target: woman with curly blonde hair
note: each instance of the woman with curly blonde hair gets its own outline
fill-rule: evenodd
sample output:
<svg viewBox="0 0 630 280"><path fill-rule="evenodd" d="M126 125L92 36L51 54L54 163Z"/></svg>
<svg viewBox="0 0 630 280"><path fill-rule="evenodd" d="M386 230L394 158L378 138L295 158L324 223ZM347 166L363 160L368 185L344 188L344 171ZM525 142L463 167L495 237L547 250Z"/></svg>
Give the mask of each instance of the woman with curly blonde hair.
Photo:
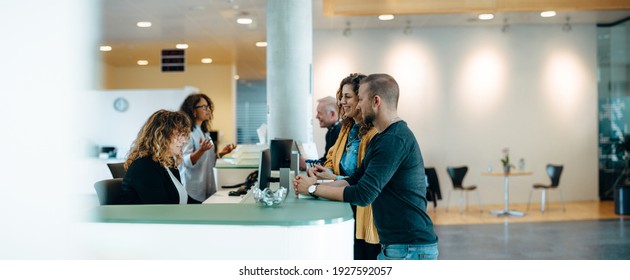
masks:
<svg viewBox="0 0 630 280"><path fill-rule="evenodd" d="M177 166L182 162L182 148L190 132L191 123L188 117L182 113L163 110L159 110L150 116L139 132L127 156L125 167L127 171L123 179L122 186L121 200L122 204L187 204L189 200L186 190L182 184Z"/></svg>

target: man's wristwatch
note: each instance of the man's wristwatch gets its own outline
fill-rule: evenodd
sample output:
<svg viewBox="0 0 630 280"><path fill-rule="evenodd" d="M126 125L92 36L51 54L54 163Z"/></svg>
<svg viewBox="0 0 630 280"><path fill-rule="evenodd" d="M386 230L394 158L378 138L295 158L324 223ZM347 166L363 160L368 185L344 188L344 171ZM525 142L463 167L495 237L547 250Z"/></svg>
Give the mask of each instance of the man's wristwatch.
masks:
<svg viewBox="0 0 630 280"><path fill-rule="evenodd" d="M315 198L318 198L317 194L316 196L315 193L317 189L317 185L318 187L319 183L315 183L314 185L309 186L308 190L309 194Z"/></svg>

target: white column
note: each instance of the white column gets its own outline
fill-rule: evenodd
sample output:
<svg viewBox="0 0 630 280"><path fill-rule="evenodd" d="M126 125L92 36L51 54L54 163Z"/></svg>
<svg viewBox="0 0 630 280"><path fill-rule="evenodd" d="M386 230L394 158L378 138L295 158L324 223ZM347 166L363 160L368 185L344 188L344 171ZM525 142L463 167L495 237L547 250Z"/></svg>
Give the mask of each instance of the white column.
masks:
<svg viewBox="0 0 630 280"><path fill-rule="evenodd" d="M267 0L267 73L268 139L281 138L289 138L305 142L312 141L312 52L312 4L310 0Z"/></svg>

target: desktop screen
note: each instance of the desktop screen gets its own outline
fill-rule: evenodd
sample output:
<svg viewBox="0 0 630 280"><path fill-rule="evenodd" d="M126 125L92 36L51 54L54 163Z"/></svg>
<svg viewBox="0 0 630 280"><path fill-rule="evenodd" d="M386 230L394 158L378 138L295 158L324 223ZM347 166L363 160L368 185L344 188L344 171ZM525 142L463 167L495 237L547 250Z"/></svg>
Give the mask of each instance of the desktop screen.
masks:
<svg viewBox="0 0 630 280"><path fill-rule="evenodd" d="M291 161L292 151L295 150L295 142L291 139L274 139L270 141L271 163L271 170L280 170L280 168L291 168Z"/></svg>
<svg viewBox="0 0 630 280"><path fill-rule="evenodd" d="M258 172L258 187L261 191L269 187L270 176L271 170L270 157L270 149L266 149L261 152L261 153Z"/></svg>

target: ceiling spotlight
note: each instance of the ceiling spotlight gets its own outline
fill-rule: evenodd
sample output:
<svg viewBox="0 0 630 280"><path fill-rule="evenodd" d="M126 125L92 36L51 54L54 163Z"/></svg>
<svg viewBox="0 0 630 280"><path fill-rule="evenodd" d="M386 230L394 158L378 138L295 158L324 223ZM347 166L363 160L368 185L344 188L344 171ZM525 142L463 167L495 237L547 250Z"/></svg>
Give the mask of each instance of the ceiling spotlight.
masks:
<svg viewBox="0 0 630 280"><path fill-rule="evenodd" d="M267 42L257 42L254 44L258 47L265 47L267 46Z"/></svg>
<svg viewBox="0 0 630 280"><path fill-rule="evenodd" d="M100 51L107 52L112 50L112 47L111 46L103 45L105 46L100 46L99 49Z"/></svg>
<svg viewBox="0 0 630 280"><path fill-rule="evenodd" d="M342 33L344 37L348 37L352 35L352 31L350 26L350 22L346 22L346 27L343 31Z"/></svg>
<svg viewBox="0 0 630 280"><path fill-rule="evenodd" d="M540 13L540 16L545 18L552 17L556 16L556 12L554 11L544 11Z"/></svg>
<svg viewBox="0 0 630 280"><path fill-rule="evenodd" d="M494 18L494 15L492 14L487 13L483 14L479 14L478 19L481 20L490 20Z"/></svg>
<svg viewBox="0 0 630 280"><path fill-rule="evenodd" d="M403 31L403 34L408 35L409 35L414 32L413 31L411 27L410 20L407 20L406 26Z"/></svg>
<svg viewBox="0 0 630 280"><path fill-rule="evenodd" d="M387 21L392 20L394 19L394 15L390 14L383 14L378 16L379 20L383 21Z"/></svg>
<svg viewBox="0 0 630 280"><path fill-rule="evenodd" d="M187 49L189 47L188 44L182 43L178 44L176 44L176 49Z"/></svg>
<svg viewBox="0 0 630 280"><path fill-rule="evenodd" d="M152 23L147 21L140 21L142 22L137 22L137 26L143 28L151 27L152 25Z"/></svg>
<svg viewBox="0 0 630 280"><path fill-rule="evenodd" d="M239 78L241 77L237 74L238 75L234 75L234 79L237 80L241 79Z"/></svg>
<svg viewBox="0 0 630 280"><path fill-rule="evenodd" d="M245 25L250 24L254 21L250 18L244 17L242 18L238 18L237 21L238 24L242 24Z"/></svg>
<svg viewBox="0 0 630 280"><path fill-rule="evenodd" d="M565 32L568 32L572 30L572 26L570 24L570 17L567 17L566 20L565 24L562 26L562 30Z"/></svg>
<svg viewBox="0 0 630 280"><path fill-rule="evenodd" d="M213 60L210 58L203 58L202 57L201 62L205 64L209 64L212 63Z"/></svg>
<svg viewBox="0 0 630 280"><path fill-rule="evenodd" d="M137 64L142 66L147 65L148 65L148 61L146 60L139 60L138 59Z"/></svg>

